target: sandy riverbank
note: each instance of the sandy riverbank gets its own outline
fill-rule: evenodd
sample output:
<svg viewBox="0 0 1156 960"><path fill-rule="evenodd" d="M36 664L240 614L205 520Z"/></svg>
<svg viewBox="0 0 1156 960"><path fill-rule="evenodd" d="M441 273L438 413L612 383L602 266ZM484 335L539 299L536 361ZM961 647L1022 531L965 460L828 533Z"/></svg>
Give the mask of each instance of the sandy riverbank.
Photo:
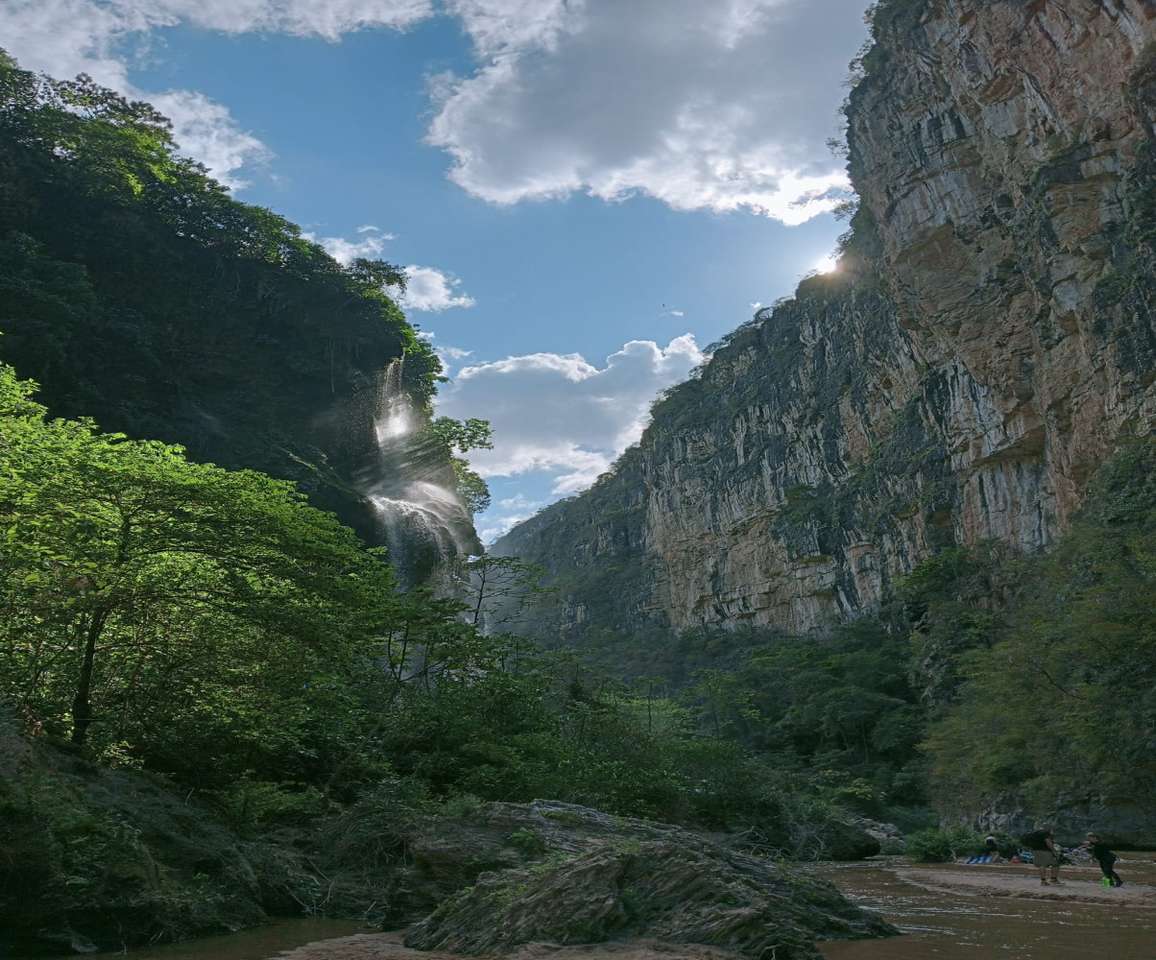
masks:
<svg viewBox="0 0 1156 960"><path fill-rule="evenodd" d="M666 943L641 939L624 942L565 947L543 944L529 944L510 956L511 960L735 960L734 954L704 946ZM362 934L310 944L278 955L276 960L463 960L459 955L415 950L404 947L402 931L377 934Z"/></svg>
<svg viewBox="0 0 1156 960"><path fill-rule="evenodd" d="M1152 863L1132 864L1135 869L1129 871L1127 863L1120 863L1119 870L1126 880L1125 887L1107 888L1100 885L1099 867L1078 866L1064 867L1059 885L1042 885L1035 869L1028 865L1011 864L989 865L894 865L890 867L900 879L934 892L977 897L1005 897L1086 903L1156 907L1156 886L1144 881L1154 872Z"/></svg>

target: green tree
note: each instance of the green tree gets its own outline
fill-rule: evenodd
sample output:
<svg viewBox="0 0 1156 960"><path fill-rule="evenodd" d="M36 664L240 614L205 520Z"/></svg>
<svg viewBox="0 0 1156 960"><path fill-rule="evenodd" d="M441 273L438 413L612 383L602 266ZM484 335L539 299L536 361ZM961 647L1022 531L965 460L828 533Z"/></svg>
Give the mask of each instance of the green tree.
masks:
<svg viewBox="0 0 1156 960"><path fill-rule="evenodd" d="M30 388L5 367L0 368L0 635L3 639L3 683L27 715L48 726L66 725L74 742L86 742L96 722L119 735L182 720L191 721L212 706L227 714L246 708L241 691L262 688L269 697L267 724L293 728L287 694L320 672L356 655L358 645L381 633L400 612L389 568L331 516L309 508L289 484L249 471L230 471L186 461L179 447L99 433L91 423L45 419L43 409L30 400ZM231 707L222 701L238 693Z"/></svg>
<svg viewBox="0 0 1156 960"><path fill-rule="evenodd" d="M1020 586L1006 613L1006 626L991 647L976 649L963 660L965 680L957 703L932 729L927 742L936 794L945 806L970 808L1001 795L1017 793L1039 809L1050 809L1063 799L1145 800L1156 792L1156 614L1156 439L1131 440L1101 471L1090 488L1086 507L1058 546L1048 555L1019 562L1013 572Z"/></svg>
<svg viewBox="0 0 1156 960"><path fill-rule="evenodd" d="M453 468L458 494L472 514L480 513L489 507L491 500L488 486L480 475L471 469L468 461L461 455L476 449L492 449L492 431L488 421L472 418L460 421L447 417L438 417L431 422L427 429L427 434L449 459Z"/></svg>

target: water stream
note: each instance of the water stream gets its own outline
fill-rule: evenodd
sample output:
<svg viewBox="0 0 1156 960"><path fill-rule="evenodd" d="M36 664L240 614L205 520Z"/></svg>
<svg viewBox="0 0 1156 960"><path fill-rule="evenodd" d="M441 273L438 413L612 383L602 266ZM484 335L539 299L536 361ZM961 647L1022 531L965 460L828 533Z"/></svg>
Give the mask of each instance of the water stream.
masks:
<svg viewBox="0 0 1156 960"><path fill-rule="evenodd" d="M377 462L365 479L366 494L377 510L383 537L404 586L422 582L451 559L477 551L470 516L453 489L453 475L437 445L421 436L422 419L404 385L404 357L390 364L382 374L375 414Z"/></svg>

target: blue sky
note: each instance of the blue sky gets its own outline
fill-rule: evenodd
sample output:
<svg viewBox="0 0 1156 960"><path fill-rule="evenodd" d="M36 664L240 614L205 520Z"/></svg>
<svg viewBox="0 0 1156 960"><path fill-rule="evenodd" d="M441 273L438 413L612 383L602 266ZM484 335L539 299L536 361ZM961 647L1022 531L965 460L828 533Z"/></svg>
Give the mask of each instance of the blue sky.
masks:
<svg viewBox="0 0 1156 960"><path fill-rule="evenodd" d="M840 165L823 143L836 134L846 66L864 37L864 0L264 0L7 0L0 8L0 41L27 66L61 76L85 70L112 87L152 100L173 118L180 145L233 185L238 198L281 211L341 257L362 251L411 268L410 315L443 351L453 382L443 392L443 413L492 419L497 448L475 458L494 491L495 506L478 524L487 538L550 500L582 488L638 435L650 399L702 360L702 349L751 316L752 306L784 295L831 250L843 226L827 211L841 198Z"/></svg>

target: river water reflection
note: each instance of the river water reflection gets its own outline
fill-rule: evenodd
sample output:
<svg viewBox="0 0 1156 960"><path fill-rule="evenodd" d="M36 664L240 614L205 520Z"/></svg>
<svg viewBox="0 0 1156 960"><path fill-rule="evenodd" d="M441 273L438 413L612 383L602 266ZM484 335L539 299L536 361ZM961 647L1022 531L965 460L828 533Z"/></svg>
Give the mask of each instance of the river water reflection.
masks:
<svg viewBox="0 0 1156 960"><path fill-rule="evenodd" d="M127 960L264 960L307 943L341 937L366 931L362 923L345 920L296 918L280 920L233 934L201 938L196 940L113 954L103 953L95 955L100 958L123 957Z"/></svg>
<svg viewBox="0 0 1156 960"><path fill-rule="evenodd" d="M819 871L861 906L880 911L907 935L887 940L828 943L820 946L828 960L1045 960L1156 960L1156 887L1156 865L1151 854L1134 854L1118 866L1129 883L1119 892L1128 896L1111 900L1116 891L1097 886L1098 869L1087 867L1067 869L1063 887L1041 889L1029 866L916 868L899 862L876 865L824 865Z"/></svg>

